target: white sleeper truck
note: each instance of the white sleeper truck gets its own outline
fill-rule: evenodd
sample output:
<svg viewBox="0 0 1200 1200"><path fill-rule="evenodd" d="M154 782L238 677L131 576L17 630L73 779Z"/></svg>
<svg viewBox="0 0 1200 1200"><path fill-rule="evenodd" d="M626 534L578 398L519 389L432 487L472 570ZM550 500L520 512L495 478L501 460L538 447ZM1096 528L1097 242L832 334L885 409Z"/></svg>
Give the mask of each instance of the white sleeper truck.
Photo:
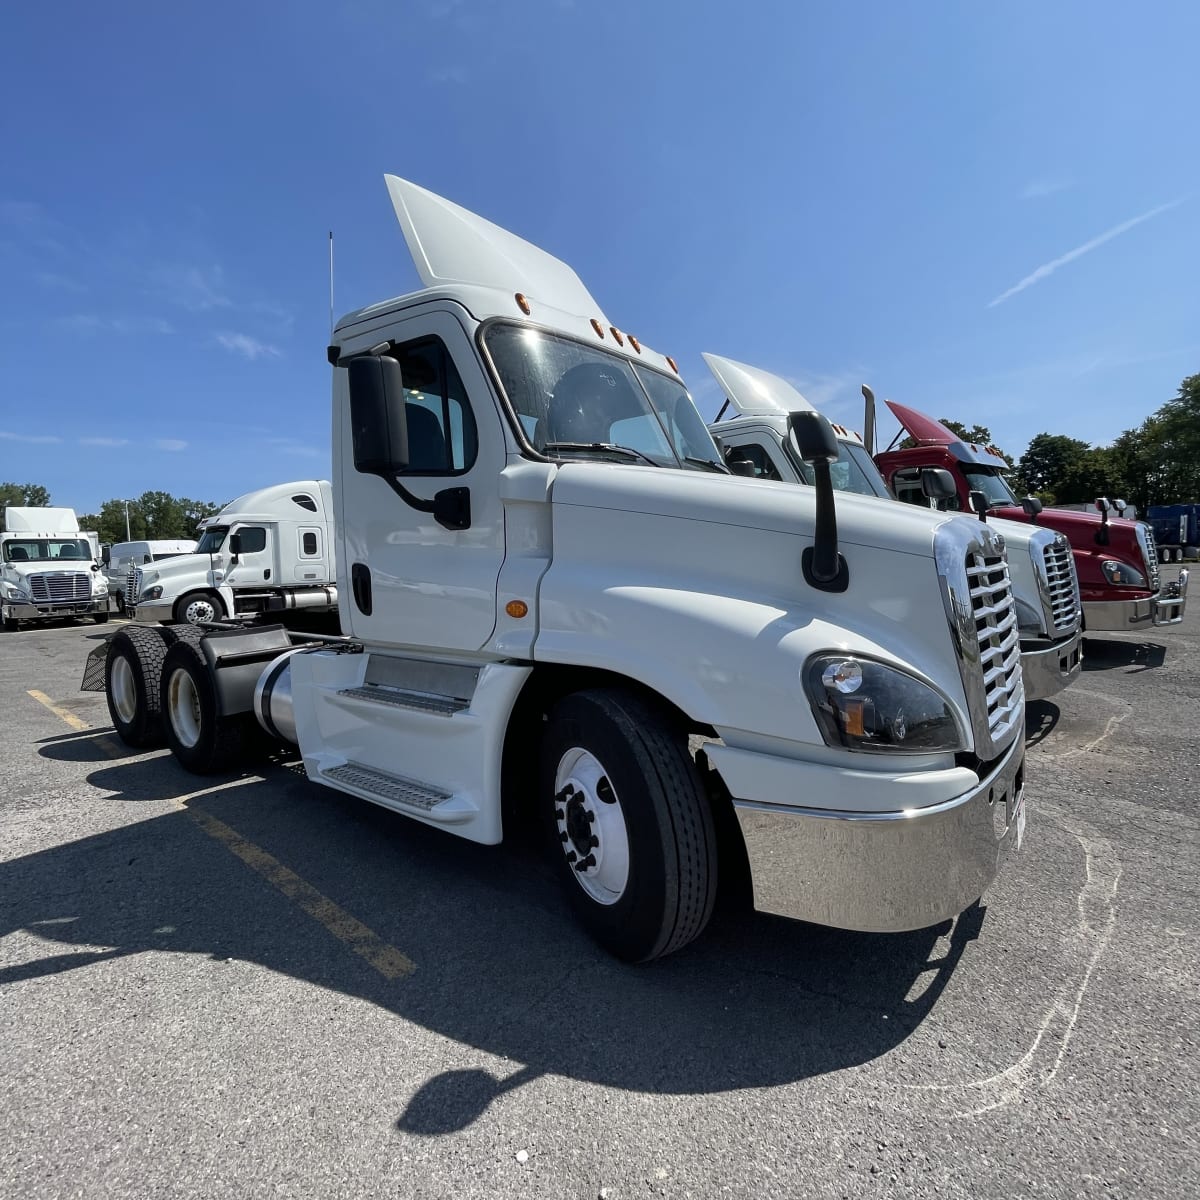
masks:
<svg viewBox="0 0 1200 1200"><path fill-rule="evenodd" d="M302 480L261 489L239 497L206 522L195 552L130 568L125 591L126 609L138 621L199 624L244 616L303 609L331 611L337 608L331 484L323 480Z"/></svg>
<svg viewBox="0 0 1200 1200"><path fill-rule="evenodd" d="M22 622L51 620L69 616L90 616L97 624L109 620L109 588L98 561L98 538L96 533L81 531L74 510L60 507L9 507L5 508L5 531L0 534L0 618L6 631L16 631Z"/></svg>
<svg viewBox="0 0 1200 1200"><path fill-rule="evenodd" d="M834 494L828 474L838 446L820 415L798 424L801 456L815 465L815 488L773 488L729 474L672 362L614 327L568 265L419 186L388 176L388 189L424 289L344 316L328 351L333 368L333 501L342 638L297 637L280 628L125 627L89 658L83 686L104 687L117 733L136 746L164 737L181 764L198 773L226 768L260 732L297 748L310 779L480 843L498 843L526 811L536 813L569 902L593 937L622 959L644 962L680 948L705 929L720 880L748 869L757 908L849 929L891 931L926 927L958 914L987 888L1023 831L1023 688L1012 595L999 535L988 525L905 506L881 523L876 499Z"/></svg>
<svg viewBox="0 0 1200 1200"><path fill-rule="evenodd" d="M1079 588L1071 546L1065 537L1043 527L992 519L988 523L1003 537L1015 601L1026 699L1043 700L1068 687L1080 674L1082 662ZM721 445L727 464L746 463L756 478L791 483L812 483L812 467L802 461L788 427L791 413L816 411L803 395L782 377L735 360L705 353L704 359L727 397L718 420L707 427ZM859 435L841 425L833 425L839 448L839 460L830 467L836 489L895 502ZM951 479L938 490L937 471L927 468L913 481L916 489L926 488L927 504L954 493ZM897 511L893 506L882 515L888 519Z"/></svg>

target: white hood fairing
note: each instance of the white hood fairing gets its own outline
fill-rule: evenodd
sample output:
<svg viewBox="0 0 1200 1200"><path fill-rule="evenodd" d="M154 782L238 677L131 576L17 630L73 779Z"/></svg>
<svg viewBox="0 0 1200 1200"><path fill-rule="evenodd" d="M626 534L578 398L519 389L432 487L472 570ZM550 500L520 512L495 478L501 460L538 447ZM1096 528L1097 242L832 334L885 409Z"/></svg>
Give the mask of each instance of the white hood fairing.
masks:
<svg viewBox="0 0 1200 1200"><path fill-rule="evenodd" d="M580 463L561 466L553 482L553 560L541 583L535 660L619 669L669 697L694 719L724 730L754 731L753 738L808 743L808 753L844 755L825 748L804 690L802 670L810 654L838 649L865 654L925 678L944 694L965 731L971 727L934 557L934 532L949 518L914 508L882 526L876 500L846 495L837 496L839 548L849 567L849 587L842 593L821 592L804 582L800 555L811 543L816 493L790 485L645 467ZM864 770L880 769L882 758L861 763Z"/></svg>

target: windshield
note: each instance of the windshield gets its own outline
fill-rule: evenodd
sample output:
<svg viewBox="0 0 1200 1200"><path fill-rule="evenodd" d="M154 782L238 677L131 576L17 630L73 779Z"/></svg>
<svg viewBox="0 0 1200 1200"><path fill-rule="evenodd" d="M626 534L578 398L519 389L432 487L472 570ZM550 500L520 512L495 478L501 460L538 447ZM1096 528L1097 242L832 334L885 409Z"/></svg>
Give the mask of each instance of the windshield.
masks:
<svg viewBox="0 0 1200 1200"><path fill-rule="evenodd" d="M621 461L648 461L658 466L724 470L714 443L682 383L615 355L543 331L496 322L487 329L484 339L507 395L533 448L553 458L581 455Z"/></svg>
<svg viewBox="0 0 1200 1200"><path fill-rule="evenodd" d="M82 561L90 563L92 559L91 544L85 539L31 539L8 540L4 544L4 559L8 562L51 562L78 563Z"/></svg>
<svg viewBox="0 0 1200 1200"><path fill-rule="evenodd" d="M836 491L850 492L868 496L890 498L884 481L873 461L862 446L838 440L838 461L830 465L831 483ZM803 480L810 485L814 483L814 468L801 460L789 435L787 442L788 451Z"/></svg>
<svg viewBox="0 0 1200 1200"><path fill-rule="evenodd" d="M204 531L194 553L201 554L213 554L221 548L228 532L228 526L211 526Z"/></svg>
<svg viewBox="0 0 1200 1200"><path fill-rule="evenodd" d="M992 469L962 464L960 465L970 490L982 491L987 498L988 507L1018 505L1019 503L1002 475Z"/></svg>

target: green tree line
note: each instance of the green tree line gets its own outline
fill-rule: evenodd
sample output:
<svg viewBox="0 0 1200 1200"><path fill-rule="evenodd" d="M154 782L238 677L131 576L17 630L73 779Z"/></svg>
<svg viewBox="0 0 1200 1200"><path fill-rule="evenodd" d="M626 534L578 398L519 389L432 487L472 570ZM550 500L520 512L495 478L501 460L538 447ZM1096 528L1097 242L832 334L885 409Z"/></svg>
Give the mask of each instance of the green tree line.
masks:
<svg viewBox="0 0 1200 1200"><path fill-rule="evenodd" d="M128 500L128 532L131 540L154 539L172 540L195 538L201 521L216 514L220 508L218 504L173 496L163 491L146 491L139 498ZM104 501L98 513L78 514L81 530L97 532L101 542L114 543L126 541L126 501L117 499ZM49 492L44 486L32 484L0 483L0 522L6 506L42 507L51 504Z"/></svg>

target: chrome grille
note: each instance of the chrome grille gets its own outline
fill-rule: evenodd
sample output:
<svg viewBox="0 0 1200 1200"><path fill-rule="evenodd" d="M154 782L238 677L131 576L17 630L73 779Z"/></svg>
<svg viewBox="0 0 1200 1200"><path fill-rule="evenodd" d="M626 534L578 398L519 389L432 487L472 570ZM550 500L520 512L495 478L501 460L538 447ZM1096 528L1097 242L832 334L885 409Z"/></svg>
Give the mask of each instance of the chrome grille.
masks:
<svg viewBox="0 0 1200 1200"><path fill-rule="evenodd" d="M1048 592L1047 596L1054 633L1061 634L1073 631L1079 620L1080 603L1077 574L1074 563L1073 553L1069 543L1065 537L1058 535L1054 541L1043 548L1043 556Z"/></svg>
<svg viewBox="0 0 1200 1200"><path fill-rule="evenodd" d="M988 552L982 548L974 548L966 556L966 573L983 677L987 724L993 743L998 741L1020 715L1023 696L1017 611L1013 599L1007 563L1003 553Z"/></svg>
<svg viewBox="0 0 1200 1200"><path fill-rule="evenodd" d="M1145 522L1136 522L1136 534L1146 571L1146 575L1152 592L1158 593L1160 587L1159 564L1156 546L1152 530Z"/></svg>
<svg viewBox="0 0 1200 1200"><path fill-rule="evenodd" d="M90 576L86 573L60 571L35 573L28 576L32 599L36 602L46 603L90 601L92 592Z"/></svg>
<svg viewBox="0 0 1200 1200"><path fill-rule="evenodd" d="M128 575L125 601L128 606L136 605L140 596L143 578L142 569L131 566Z"/></svg>

